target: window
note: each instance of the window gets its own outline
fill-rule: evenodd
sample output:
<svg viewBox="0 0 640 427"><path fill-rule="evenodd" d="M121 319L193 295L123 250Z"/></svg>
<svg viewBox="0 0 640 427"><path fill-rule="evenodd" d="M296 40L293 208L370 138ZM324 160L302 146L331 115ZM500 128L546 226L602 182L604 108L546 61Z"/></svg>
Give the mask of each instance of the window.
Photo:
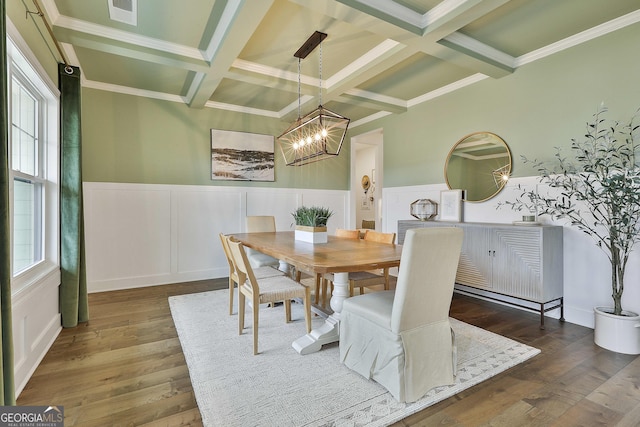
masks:
<svg viewBox="0 0 640 427"><path fill-rule="evenodd" d="M14 291L28 285L58 267L58 167L58 121L59 99L58 91L44 71L35 68L9 36L7 40L9 111L9 143L11 219L11 259Z"/></svg>
<svg viewBox="0 0 640 427"><path fill-rule="evenodd" d="M14 75L11 80L11 130L11 167L13 178L13 256L12 262L14 275L28 268L41 261L43 257L42 248L42 233L43 179L39 159L40 153L38 117L41 103L34 92L29 90Z"/></svg>

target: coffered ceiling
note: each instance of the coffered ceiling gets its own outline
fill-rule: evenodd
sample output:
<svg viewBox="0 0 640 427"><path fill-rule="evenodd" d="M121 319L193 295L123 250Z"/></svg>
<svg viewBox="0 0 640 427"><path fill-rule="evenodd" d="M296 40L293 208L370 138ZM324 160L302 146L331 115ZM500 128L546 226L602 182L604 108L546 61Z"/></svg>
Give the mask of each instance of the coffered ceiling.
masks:
<svg viewBox="0 0 640 427"><path fill-rule="evenodd" d="M192 108L222 109L291 121L298 115L298 63L293 54L315 30L328 34L322 45L301 61L302 113L312 110L320 103L319 77L321 67L323 85L320 102L328 108L352 119L352 127L387 114L400 114L413 106L486 78L499 79L517 71L523 65L640 21L640 0L160 0L38 0L71 65L78 65L83 73L83 86L185 103ZM111 19L108 5L113 1L121 7L134 9L135 25Z"/></svg>

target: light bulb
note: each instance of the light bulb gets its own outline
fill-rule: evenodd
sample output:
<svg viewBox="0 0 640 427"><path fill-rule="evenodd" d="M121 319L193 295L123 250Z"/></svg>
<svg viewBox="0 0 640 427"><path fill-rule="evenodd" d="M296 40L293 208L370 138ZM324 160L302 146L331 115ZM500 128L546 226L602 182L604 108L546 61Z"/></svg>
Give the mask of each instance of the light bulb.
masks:
<svg viewBox="0 0 640 427"><path fill-rule="evenodd" d="M324 127L321 132L322 136L322 137L326 137L328 134L327 130Z"/></svg>
<svg viewBox="0 0 640 427"><path fill-rule="evenodd" d="M321 137L320 133L316 133L315 136L315 140L318 141L322 138Z"/></svg>
<svg viewBox="0 0 640 427"><path fill-rule="evenodd" d="M308 136L306 139L306 143L309 144L313 143L312 142L312 140L311 136Z"/></svg>
<svg viewBox="0 0 640 427"><path fill-rule="evenodd" d="M298 143L293 143L293 149L296 150L297 150L299 146Z"/></svg>

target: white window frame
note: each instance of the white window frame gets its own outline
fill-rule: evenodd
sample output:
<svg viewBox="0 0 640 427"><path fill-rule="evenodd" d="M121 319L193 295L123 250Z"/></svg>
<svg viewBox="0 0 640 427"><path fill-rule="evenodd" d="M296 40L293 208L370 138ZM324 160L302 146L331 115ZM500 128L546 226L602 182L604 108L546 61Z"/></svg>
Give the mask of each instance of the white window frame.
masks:
<svg viewBox="0 0 640 427"><path fill-rule="evenodd" d="M12 295L20 292L37 283L52 272L59 269L59 243L60 239L59 224L59 144L59 129L60 92L46 72L41 66L13 25L7 25L7 65L8 69L7 88L8 98L11 99L12 78L16 77L23 85L36 92L42 106L39 113L39 145L42 149L39 153L39 167L43 178L42 219L42 260L34 265L14 275L12 279ZM11 233L11 251L13 251L13 189L14 177L20 177L10 168L9 186ZM11 264L13 269L13 253Z"/></svg>

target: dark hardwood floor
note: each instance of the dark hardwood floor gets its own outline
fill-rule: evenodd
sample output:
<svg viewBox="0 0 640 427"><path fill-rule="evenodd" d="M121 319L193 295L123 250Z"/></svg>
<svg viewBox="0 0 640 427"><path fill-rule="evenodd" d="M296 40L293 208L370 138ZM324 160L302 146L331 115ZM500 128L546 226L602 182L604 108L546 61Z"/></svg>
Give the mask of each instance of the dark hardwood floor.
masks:
<svg viewBox="0 0 640 427"><path fill-rule="evenodd" d="M18 405L64 405L66 426L202 426L184 359L166 300L169 296L225 288L227 279L212 280L94 294L89 295L91 322L76 328L63 330L19 397ZM535 314L456 294L450 311L453 317L541 349L542 353L526 362L399 422L395 426L640 426L640 357L617 354L602 349L593 344L593 330L547 318L545 330L539 330L539 317Z"/></svg>

